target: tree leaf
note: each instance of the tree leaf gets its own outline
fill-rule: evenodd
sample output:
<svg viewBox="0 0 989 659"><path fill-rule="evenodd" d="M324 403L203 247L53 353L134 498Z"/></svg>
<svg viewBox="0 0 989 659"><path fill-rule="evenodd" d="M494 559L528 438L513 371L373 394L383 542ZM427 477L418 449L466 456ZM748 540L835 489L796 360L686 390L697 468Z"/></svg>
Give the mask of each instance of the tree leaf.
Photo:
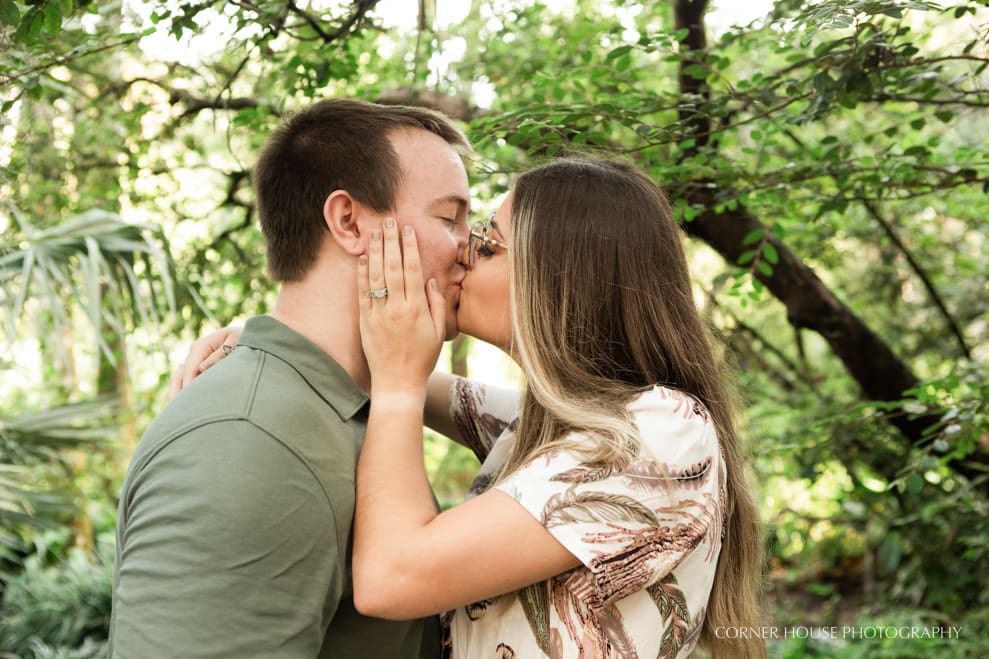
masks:
<svg viewBox="0 0 989 659"><path fill-rule="evenodd" d="M756 254L756 250L746 250L738 257L737 262L738 265L744 265L750 262L755 258Z"/></svg>
<svg viewBox="0 0 989 659"><path fill-rule="evenodd" d="M750 245L757 242L763 238L764 232L762 229L757 229L749 232L743 239L743 245Z"/></svg>
<svg viewBox="0 0 989 659"><path fill-rule="evenodd" d="M44 5L44 26L46 31L53 36L60 32L62 24L62 18L61 9L57 3L50 0Z"/></svg>
<svg viewBox="0 0 989 659"><path fill-rule="evenodd" d="M608 62L612 62L617 59L626 55L632 50L632 46L628 45L623 45L614 49L607 54L605 61Z"/></svg>
<svg viewBox="0 0 989 659"><path fill-rule="evenodd" d="M0 21L11 27L17 27L20 20L20 12L13 0L0 0Z"/></svg>

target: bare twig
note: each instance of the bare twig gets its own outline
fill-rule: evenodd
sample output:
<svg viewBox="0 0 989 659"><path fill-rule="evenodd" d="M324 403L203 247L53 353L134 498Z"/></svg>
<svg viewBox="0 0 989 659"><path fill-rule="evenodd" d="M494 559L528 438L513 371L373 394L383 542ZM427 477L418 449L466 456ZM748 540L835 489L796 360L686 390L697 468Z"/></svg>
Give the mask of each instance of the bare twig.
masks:
<svg viewBox="0 0 989 659"><path fill-rule="evenodd" d="M966 358L971 358L970 350L966 343L964 336L956 321L948 310L941 296L926 272L900 238L892 226L882 215L873 203L869 201L862 201L863 206L876 221L893 244L904 256L913 271L922 282L931 298L943 316Z"/></svg>
<svg viewBox="0 0 989 659"><path fill-rule="evenodd" d="M316 18L306 11L298 7L293 0L287 4L288 11L300 17L306 24L310 26L325 43L331 43L342 37L349 35L361 24L370 10L376 5L379 0L354 0L355 10L347 19L343 21L337 29L331 32L327 32Z"/></svg>
<svg viewBox="0 0 989 659"><path fill-rule="evenodd" d="M31 67L22 71L13 73L6 77L0 79L0 86L4 86L31 74L46 70L55 66L59 66L80 58L107 51L139 41L144 36L139 34L137 35L132 35L120 41L93 48L88 50L72 51L60 56L54 57L51 61Z"/></svg>

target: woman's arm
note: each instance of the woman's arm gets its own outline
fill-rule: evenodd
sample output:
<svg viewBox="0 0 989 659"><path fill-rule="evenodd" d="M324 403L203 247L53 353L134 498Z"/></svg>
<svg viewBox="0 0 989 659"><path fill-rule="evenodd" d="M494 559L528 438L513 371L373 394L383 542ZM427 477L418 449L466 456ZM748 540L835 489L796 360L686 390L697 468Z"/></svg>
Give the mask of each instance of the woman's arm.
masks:
<svg viewBox="0 0 989 659"><path fill-rule="evenodd" d="M425 293L415 236L409 226L403 231L404 262L400 250L396 222L387 220L383 235L373 230L368 255L358 261L358 288L361 335L372 376L371 405L366 434L358 466L353 569L355 606L366 615L394 619L414 618L511 591L577 567L579 560L559 543L537 519L510 496L494 490L438 515L425 473L421 436L429 379L444 333L445 302L432 280ZM388 296L371 298L368 291L388 287Z"/></svg>
<svg viewBox="0 0 989 659"><path fill-rule="evenodd" d="M577 567L581 563L525 508L501 490L491 490L466 503L437 515L425 473L419 428L422 422L421 408L416 405L415 398L374 394L368 425L357 474L357 513L355 517L353 573L355 607L365 615L396 620L422 617L522 588Z"/></svg>

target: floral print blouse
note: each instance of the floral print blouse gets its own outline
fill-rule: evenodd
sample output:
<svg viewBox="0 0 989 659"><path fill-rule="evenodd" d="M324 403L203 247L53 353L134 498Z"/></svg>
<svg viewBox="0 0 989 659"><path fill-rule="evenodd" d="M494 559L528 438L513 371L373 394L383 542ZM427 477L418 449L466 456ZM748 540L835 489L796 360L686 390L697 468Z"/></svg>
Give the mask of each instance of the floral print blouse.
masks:
<svg viewBox="0 0 989 659"><path fill-rule="evenodd" d="M641 445L630 449L628 458L611 467L584 463L565 449L540 456L493 486L512 496L580 560L583 566L516 592L461 607L444 615L444 656L459 659L602 658L687 657L696 644L703 621L723 537L725 468L714 426L707 409L688 394L658 385L628 405L641 434ZM451 413L466 442L483 462L468 499L490 488L511 449L520 399L518 393L458 378L451 388Z"/></svg>

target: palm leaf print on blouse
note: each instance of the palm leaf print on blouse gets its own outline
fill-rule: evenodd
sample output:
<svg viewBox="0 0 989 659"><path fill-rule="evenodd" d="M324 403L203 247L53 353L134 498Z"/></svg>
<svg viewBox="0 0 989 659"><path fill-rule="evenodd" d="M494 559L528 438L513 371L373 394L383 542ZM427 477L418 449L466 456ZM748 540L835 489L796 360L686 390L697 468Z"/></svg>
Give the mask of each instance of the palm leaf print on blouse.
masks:
<svg viewBox="0 0 989 659"><path fill-rule="evenodd" d="M516 654L514 650L509 646L503 643L499 643L496 648L495 655L495 659L516 659Z"/></svg>
<svg viewBox="0 0 989 659"><path fill-rule="evenodd" d="M690 622L690 615L683 592L679 589L675 576L671 573L658 582L646 588L664 619L666 626L661 642L658 658L675 658L680 651L684 647Z"/></svg>
<svg viewBox="0 0 989 659"><path fill-rule="evenodd" d="M551 656L550 621L550 583L548 580L522 588L517 594L524 613L539 647L546 654Z"/></svg>
<svg viewBox="0 0 989 659"><path fill-rule="evenodd" d="M660 388L658 391L662 398L675 401L675 404L673 412L686 419L699 418L706 423L709 421L709 415L705 407L695 398L689 394L678 390L666 388Z"/></svg>
<svg viewBox="0 0 989 659"><path fill-rule="evenodd" d="M623 483L630 488L642 491L665 489L671 484L677 487L692 489L699 489L707 482L713 463L713 457L709 456L695 464L684 467L670 463L658 463L646 460L638 461L629 466L622 474Z"/></svg>
<svg viewBox="0 0 989 659"><path fill-rule="evenodd" d="M692 620L686 634L683 647L687 648L691 648L695 646L699 640L700 634L706 614L706 607L702 606Z"/></svg>
<svg viewBox="0 0 989 659"><path fill-rule="evenodd" d="M492 473L482 473L484 472L478 474L472 483L469 489L469 494L476 496L481 494L487 491L495 481L496 474Z"/></svg>
<svg viewBox="0 0 989 659"><path fill-rule="evenodd" d="M491 598L468 604L464 608L466 614L469 620L474 621L481 619L486 613L488 608L495 599Z"/></svg>
<svg viewBox="0 0 989 659"><path fill-rule="evenodd" d="M452 409L452 419L455 425L460 432L465 445L483 462L490 447L481 434L481 430L477 421L479 405L484 398L486 391L483 385L478 385L476 392L470 381L458 378L455 382L451 395L456 402Z"/></svg>
<svg viewBox="0 0 989 659"><path fill-rule="evenodd" d="M612 603L604 609L603 614L599 619L602 630L614 652L623 659L638 659L637 650L625 627L621 611Z"/></svg>
<svg viewBox="0 0 989 659"><path fill-rule="evenodd" d="M547 527L583 522L614 522L633 521L652 526L656 525L658 521L654 512L637 500L628 496L595 491L587 492L578 492L571 486L566 491L550 497L543 509L542 524Z"/></svg>
<svg viewBox="0 0 989 659"><path fill-rule="evenodd" d="M454 616L454 611L447 611L439 616L439 623L441 636L440 641L440 659L452 659L453 653L452 635L451 628L451 623Z"/></svg>
<svg viewBox="0 0 989 659"><path fill-rule="evenodd" d="M614 466L602 463L587 463L557 474L551 477L550 480L558 482L585 483L603 480L611 476L614 471Z"/></svg>
<svg viewBox="0 0 989 659"><path fill-rule="evenodd" d="M579 616L580 608L575 601L570 591L561 581L561 576L552 578L552 587L551 592L552 602L558 618L566 631L568 637L575 645L578 651L578 656L583 656L582 636L578 629L578 624L583 628L583 623ZM555 627L550 631L553 650L559 652L552 657L562 657L563 640L559 629Z"/></svg>

